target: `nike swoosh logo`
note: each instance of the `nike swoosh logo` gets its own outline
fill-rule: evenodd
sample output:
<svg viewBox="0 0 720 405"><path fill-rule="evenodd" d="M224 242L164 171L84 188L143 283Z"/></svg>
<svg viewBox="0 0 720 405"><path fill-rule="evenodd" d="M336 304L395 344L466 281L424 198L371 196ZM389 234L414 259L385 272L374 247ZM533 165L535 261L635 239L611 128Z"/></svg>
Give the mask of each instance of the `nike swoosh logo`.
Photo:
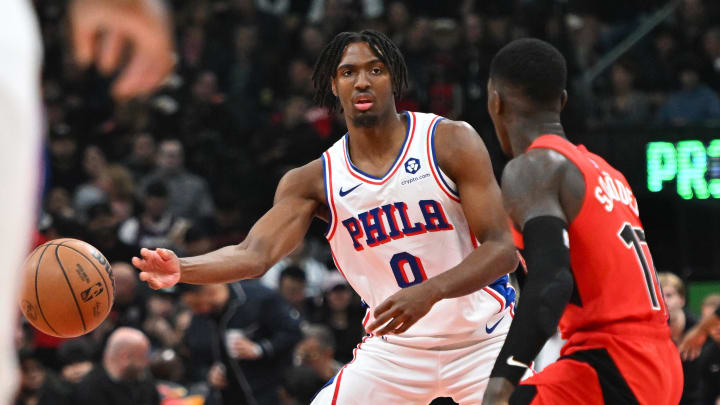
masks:
<svg viewBox="0 0 720 405"><path fill-rule="evenodd" d="M485 330L486 328L486 333L491 334L496 328L499 324L504 318L504 316L499 319L493 326L489 327L486 325Z"/></svg>
<svg viewBox="0 0 720 405"><path fill-rule="evenodd" d="M340 188L339 193L340 197L343 197L350 193L363 184L361 183L360 183L355 186L347 190L343 190L342 187Z"/></svg>
<svg viewBox="0 0 720 405"><path fill-rule="evenodd" d="M511 355L512 356L508 357L506 361L508 365L512 366L525 368L529 368L529 366L514 359L515 358Z"/></svg>

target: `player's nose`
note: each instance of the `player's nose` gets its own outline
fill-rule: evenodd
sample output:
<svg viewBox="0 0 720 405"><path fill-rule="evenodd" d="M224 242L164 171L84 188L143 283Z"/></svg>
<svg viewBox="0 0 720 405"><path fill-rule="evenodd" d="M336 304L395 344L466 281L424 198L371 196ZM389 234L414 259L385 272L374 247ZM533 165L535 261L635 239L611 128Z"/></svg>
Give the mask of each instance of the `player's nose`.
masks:
<svg viewBox="0 0 720 405"><path fill-rule="evenodd" d="M354 85L355 89L360 90L364 90L370 87L371 84L368 76L366 72L361 72L356 76L357 78Z"/></svg>

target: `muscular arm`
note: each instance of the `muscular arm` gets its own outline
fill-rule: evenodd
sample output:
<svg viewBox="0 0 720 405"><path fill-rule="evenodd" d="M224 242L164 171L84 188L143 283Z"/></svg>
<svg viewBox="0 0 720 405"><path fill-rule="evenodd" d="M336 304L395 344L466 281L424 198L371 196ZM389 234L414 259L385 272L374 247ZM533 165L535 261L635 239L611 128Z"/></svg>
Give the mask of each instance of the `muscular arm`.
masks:
<svg viewBox="0 0 720 405"><path fill-rule="evenodd" d="M517 265L517 255L512 236L503 207L500 189L494 177L488 152L482 140L472 127L463 122L443 121L437 127L435 137L435 150L440 167L456 184L465 216L472 231L481 245L456 266L428 281L437 293L438 299L458 297L472 293L490 284L503 275L513 271Z"/></svg>
<svg viewBox="0 0 720 405"><path fill-rule="evenodd" d="M175 281L193 284L206 284L228 282L244 279L260 277L275 263L295 249L303 239L314 216L322 216L325 203L321 161L316 160L300 168L292 170L283 177L277 188L274 205L251 229L246 239L238 245L228 246L203 255L179 259L179 279ZM168 261L174 258L166 251L152 251L142 249L143 259L133 258L133 264L142 270L140 278L154 288L164 288L164 284L152 278L154 272L163 273L165 268L158 264L158 260Z"/></svg>
<svg viewBox="0 0 720 405"><path fill-rule="evenodd" d="M504 204L513 221L522 225L528 274L517 311L504 345L494 367L488 389L489 398L503 391L507 394L526 371L522 364L529 365L537 355L548 338L554 334L560 319L573 291L573 278L570 269L569 250L566 233L568 225L578 213L584 199L584 180L579 170L561 155L551 150L542 149L531 151L511 161L505 169L502 182Z"/></svg>
<svg viewBox="0 0 720 405"><path fill-rule="evenodd" d="M420 284L401 290L387 299L374 310L375 320L366 328L370 333L383 324L388 324L374 333L378 335L403 333L429 311L438 300L468 295L491 283L504 274L513 271L517 265L518 258L502 203L500 190L494 178L487 151L481 139L469 125L459 122L443 121L437 127L435 137L435 150L440 167L456 183L464 213L471 229L482 245L456 266Z"/></svg>

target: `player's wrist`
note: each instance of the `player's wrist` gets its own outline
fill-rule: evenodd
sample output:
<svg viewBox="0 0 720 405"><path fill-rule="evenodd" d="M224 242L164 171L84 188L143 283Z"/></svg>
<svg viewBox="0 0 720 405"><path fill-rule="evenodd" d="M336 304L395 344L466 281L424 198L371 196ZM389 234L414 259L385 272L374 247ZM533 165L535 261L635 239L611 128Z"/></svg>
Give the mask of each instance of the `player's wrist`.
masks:
<svg viewBox="0 0 720 405"><path fill-rule="evenodd" d="M436 278L431 278L420 285L425 287L427 299L433 304L445 298L444 286L439 283Z"/></svg>

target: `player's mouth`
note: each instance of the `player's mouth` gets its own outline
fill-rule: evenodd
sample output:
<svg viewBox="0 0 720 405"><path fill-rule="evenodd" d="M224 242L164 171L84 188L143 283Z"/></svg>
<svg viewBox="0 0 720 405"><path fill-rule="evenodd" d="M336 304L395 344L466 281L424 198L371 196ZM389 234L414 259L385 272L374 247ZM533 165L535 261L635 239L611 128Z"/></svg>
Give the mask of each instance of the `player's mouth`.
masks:
<svg viewBox="0 0 720 405"><path fill-rule="evenodd" d="M353 104L356 109L360 111L366 111L373 107L374 102L373 98L369 96L358 96L354 98L353 99Z"/></svg>

